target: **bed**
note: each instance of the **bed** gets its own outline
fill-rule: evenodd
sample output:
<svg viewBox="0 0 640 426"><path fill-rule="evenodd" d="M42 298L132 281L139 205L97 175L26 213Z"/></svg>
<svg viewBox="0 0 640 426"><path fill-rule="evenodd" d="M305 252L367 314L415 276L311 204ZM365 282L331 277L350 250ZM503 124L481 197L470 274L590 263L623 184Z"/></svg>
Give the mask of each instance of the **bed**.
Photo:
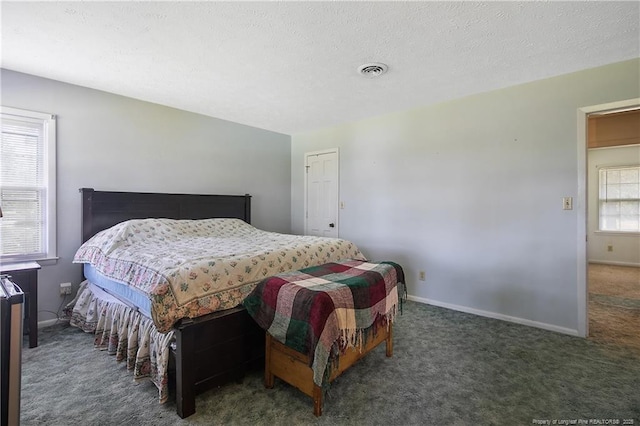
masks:
<svg viewBox="0 0 640 426"><path fill-rule="evenodd" d="M68 309L73 324L88 331L96 329L96 346L116 354L119 360L125 360L136 376L149 376L158 387L161 403L167 398L169 382L175 382L175 396L178 415L183 418L195 413L195 395L233 380L240 380L248 369L263 366L265 342L264 334L239 303L265 276L345 258L364 258L354 243L338 239L323 239L321 249L308 246L321 238L279 234L286 240L265 248L269 254L230 258L241 247L247 246L247 241L237 241L230 253L222 254L218 241L212 245L213 261L206 252L207 243L201 241L189 244L191 253L203 254L189 259L174 255L172 249L163 249L166 228L177 227L182 234L188 234L199 226L218 232L218 224L223 223L227 233L239 229L247 232L253 249L257 252L261 237L250 224L251 214L251 197L247 195L207 195L113 192L82 188L82 244L74 261L85 264L87 280ZM114 240L146 233L157 239L151 244L160 258L146 259L146 251L134 246L123 249ZM212 295L206 287L215 281L215 269L226 257L232 260L228 275L218 272L218 279L229 287L220 296ZM126 290L141 294L149 303L145 305L128 296ZM102 282L103 278L116 286L124 284L124 292L119 293ZM122 256L115 261L104 254L116 252ZM167 262L176 261L176 267L171 269ZM145 350L136 352L136 344ZM161 269L153 269L159 261ZM177 305L169 305L172 297ZM335 248L325 245L339 243ZM103 236L109 233L114 234L109 238Z"/></svg>

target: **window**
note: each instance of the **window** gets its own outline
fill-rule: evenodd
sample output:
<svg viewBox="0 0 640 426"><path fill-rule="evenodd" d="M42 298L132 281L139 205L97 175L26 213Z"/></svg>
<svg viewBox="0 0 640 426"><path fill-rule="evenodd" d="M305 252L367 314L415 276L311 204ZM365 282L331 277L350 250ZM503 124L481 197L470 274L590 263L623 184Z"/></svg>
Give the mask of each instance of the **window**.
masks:
<svg viewBox="0 0 640 426"><path fill-rule="evenodd" d="M604 231L640 232L640 166L631 166L629 167L604 167L599 169L599 230Z"/></svg>
<svg viewBox="0 0 640 426"><path fill-rule="evenodd" d="M1 121L0 158L0 205L3 216L0 220L0 260L5 261L14 261L51 259L56 257L55 179L56 121L53 115L28 111L5 107L1 107L0 114Z"/></svg>

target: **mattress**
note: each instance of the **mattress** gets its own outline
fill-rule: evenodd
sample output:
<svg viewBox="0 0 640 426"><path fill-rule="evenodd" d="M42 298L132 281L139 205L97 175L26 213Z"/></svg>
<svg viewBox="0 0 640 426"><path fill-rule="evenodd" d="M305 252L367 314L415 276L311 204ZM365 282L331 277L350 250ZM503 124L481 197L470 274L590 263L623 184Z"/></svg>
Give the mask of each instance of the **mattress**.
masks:
<svg viewBox="0 0 640 426"><path fill-rule="evenodd" d="M151 303L147 295L136 289L102 275L92 264L84 263L83 268L85 278L91 283L120 300L125 302L131 307L133 307L147 317L151 318Z"/></svg>

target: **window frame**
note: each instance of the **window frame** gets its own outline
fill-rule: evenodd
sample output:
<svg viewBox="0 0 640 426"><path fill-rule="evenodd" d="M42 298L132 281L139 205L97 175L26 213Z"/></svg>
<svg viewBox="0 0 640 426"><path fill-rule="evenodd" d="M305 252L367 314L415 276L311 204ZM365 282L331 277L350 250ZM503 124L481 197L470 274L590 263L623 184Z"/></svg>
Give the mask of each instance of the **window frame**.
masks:
<svg viewBox="0 0 640 426"><path fill-rule="evenodd" d="M21 109L5 106L0 106L0 119L7 118L12 118L42 121L43 125L43 138L44 158L43 165L44 169L43 178L45 180L44 185L46 190L44 214L44 223L45 229L44 236L46 240L44 246L45 252L43 257L41 254L21 255L0 255L0 259L3 263L31 261L54 261L58 259L57 254L57 237L56 196L57 192L56 181L56 152L57 146L56 133L56 116L53 114Z"/></svg>
<svg viewBox="0 0 640 426"><path fill-rule="evenodd" d="M607 229L603 229L602 214L603 205L608 201L602 197L603 182L602 181L602 173L611 170L637 169L640 174L640 164L630 164L628 165L621 165L599 166L597 167L598 171L598 190L597 205L598 223L597 230L594 232L601 234L632 235L640 235L640 228L636 230ZM640 191L638 194L638 198L624 199L620 199L616 202L628 201L637 202L640 206ZM613 202L615 200L609 200Z"/></svg>

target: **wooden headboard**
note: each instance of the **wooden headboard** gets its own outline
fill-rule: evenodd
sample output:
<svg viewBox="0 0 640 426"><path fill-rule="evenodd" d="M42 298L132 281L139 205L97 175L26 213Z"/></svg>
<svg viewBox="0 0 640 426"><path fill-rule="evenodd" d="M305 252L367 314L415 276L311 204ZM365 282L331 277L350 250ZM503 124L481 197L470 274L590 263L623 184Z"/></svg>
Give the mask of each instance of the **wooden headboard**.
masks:
<svg viewBox="0 0 640 426"><path fill-rule="evenodd" d="M82 200L82 242L86 241L95 234L116 224L131 219L154 218L187 219L228 218L239 218L250 224L251 218L251 198L250 194L240 195L208 195L186 194L148 193L101 191L97 191L91 188L81 188Z"/></svg>

